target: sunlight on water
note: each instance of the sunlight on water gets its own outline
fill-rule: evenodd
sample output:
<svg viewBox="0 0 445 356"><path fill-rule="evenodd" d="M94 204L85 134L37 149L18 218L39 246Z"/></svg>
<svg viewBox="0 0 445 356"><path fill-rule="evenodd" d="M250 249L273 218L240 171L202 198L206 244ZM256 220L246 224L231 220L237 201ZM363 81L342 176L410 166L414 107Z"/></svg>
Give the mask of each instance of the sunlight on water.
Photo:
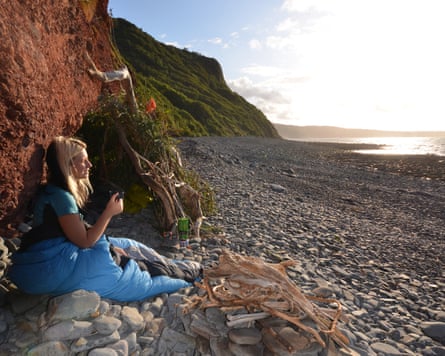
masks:
<svg viewBox="0 0 445 356"><path fill-rule="evenodd" d="M366 144L381 145L380 149L370 149L356 150L355 152L366 154L411 155L423 155L428 154L445 156L445 137L365 137L363 138L317 138L295 139L294 140L318 142L346 143L353 144Z"/></svg>
<svg viewBox="0 0 445 356"><path fill-rule="evenodd" d="M418 155L426 154L445 155L445 138L435 137L373 137L371 138L359 138L351 140L356 143L365 143L383 145L381 149L371 150L362 150L356 151L361 153L376 154L411 155L415 154Z"/></svg>

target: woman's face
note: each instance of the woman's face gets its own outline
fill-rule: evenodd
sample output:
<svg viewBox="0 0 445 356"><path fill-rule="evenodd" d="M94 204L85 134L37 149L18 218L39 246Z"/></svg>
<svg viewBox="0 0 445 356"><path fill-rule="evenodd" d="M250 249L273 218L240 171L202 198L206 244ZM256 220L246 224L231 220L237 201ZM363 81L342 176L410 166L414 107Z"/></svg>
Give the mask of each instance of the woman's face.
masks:
<svg viewBox="0 0 445 356"><path fill-rule="evenodd" d="M91 162L88 159L88 155L85 149L83 149L81 153L74 157L72 161L73 162L72 167L72 171L74 178L79 179L84 179L88 178L89 174L89 170L92 166Z"/></svg>

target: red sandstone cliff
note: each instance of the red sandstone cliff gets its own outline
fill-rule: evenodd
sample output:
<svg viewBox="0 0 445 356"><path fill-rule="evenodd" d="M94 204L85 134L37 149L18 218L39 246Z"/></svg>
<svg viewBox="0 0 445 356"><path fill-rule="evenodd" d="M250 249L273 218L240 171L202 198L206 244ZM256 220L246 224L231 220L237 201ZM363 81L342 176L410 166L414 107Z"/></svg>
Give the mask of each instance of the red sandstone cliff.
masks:
<svg viewBox="0 0 445 356"><path fill-rule="evenodd" d="M72 135L81 127L83 115L95 107L102 84L88 75L87 70L89 66L84 54L88 52L100 69L107 70L114 69L112 50L109 40L111 21L107 12L108 0L58 0L30 0L12 1L0 0L0 192L0 237L14 237L16 224L22 219L30 200L41 179L43 149L56 134Z"/></svg>

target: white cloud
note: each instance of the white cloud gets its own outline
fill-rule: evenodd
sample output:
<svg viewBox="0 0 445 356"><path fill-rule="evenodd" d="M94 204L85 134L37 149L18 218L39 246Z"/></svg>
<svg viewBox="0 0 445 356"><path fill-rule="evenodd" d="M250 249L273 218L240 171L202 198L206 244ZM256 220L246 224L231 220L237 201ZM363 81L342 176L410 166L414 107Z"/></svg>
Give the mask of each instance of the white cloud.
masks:
<svg viewBox="0 0 445 356"><path fill-rule="evenodd" d="M270 49L277 50L282 50L290 47L287 46L291 45L291 42L289 38L285 36L268 36L266 39L266 44Z"/></svg>
<svg viewBox="0 0 445 356"><path fill-rule="evenodd" d="M242 77L235 80L229 81L229 86L235 91L250 101L261 102L267 102L273 104L288 104L289 100L287 99L278 91L260 84L254 84L248 77Z"/></svg>
<svg viewBox="0 0 445 356"><path fill-rule="evenodd" d="M324 13L334 11L339 8L346 8L354 3L359 2L360 1L354 0L285 0L280 8L288 12L322 12ZM359 5L360 7L363 3L361 1Z"/></svg>
<svg viewBox="0 0 445 356"><path fill-rule="evenodd" d="M261 42L257 39L253 39L249 41L249 46L251 49L258 50L262 48L262 46Z"/></svg>
<svg viewBox="0 0 445 356"><path fill-rule="evenodd" d="M219 37L217 37L207 40L207 42L220 47L224 49L227 49L231 47L234 42L232 41L227 42L223 40L223 39ZM235 38L237 37L232 37Z"/></svg>
<svg viewBox="0 0 445 356"><path fill-rule="evenodd" d="M282 21L276 26L276 30L279 32L283 32L296 31L300 32L300 29L296 26L298 26L298 21L295 19L288 17Z"/></svg>
<svg viewBox="0 0 445 356"><path fill-rule="evenodd" d="M221 44L223 42L221 38L217 37L211 39L209 39L208 42L214 44Z"/></svg>
<svg viewBox="0 0 445 356"><path fill-rule="evenodd" d="M165 42L165 44L176 47L177 48L181 48L178 42L175 41L171 42L167 42L169 41Z"/></svg>
<svg viewBox="0 0 445 356"><path fill-rule="evenodd" d="M271 77L279 75L283 72L282 71L281 69L277 67L261 65L253 64L252 65L242 68L241 70L243 73L261 77Z"/></svg>

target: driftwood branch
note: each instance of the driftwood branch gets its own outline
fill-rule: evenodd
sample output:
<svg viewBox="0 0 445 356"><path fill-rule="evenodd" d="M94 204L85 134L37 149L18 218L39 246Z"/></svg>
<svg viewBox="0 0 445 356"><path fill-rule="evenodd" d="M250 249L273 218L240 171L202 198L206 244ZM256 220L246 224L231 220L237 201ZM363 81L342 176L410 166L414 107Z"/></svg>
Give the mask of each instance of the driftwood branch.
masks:
<svg viewBox="0 0 445 356"><path fill-rule="evenodd" d="M171 195L163 183L160 175L156 174L156 167L153 163L146 159L134 150L129 143L126 137L123 129L120 123L115 122L117 129L120 143L129 157L137 173L145 184L153 191L160 200L164 211L164 216L163 227L167 230L173 230L176 224L177 216L174 203ZM142 159L150 168L151 172L144 171L141 164Z"/></svg>
<svg viewBox="0 0 445 356"><path fill-rule="evenodd" d="M132 79L129 71L126 66L118 70L106 72L99 71L89 55L86 52L86 58L92 67L88 69L88 72L91 76L96 78L105 83L115 81L119 81L121 82L126 93L126 100L129 106L131 114L137 113L137 103L134 91Z"/></svg>
<svg viewBox="0 0 445 356"><path fill-rule="evenodd" d="M259 313L240 314L236 315L228 315L225 317L229 320L225 323L228 327L232 327L241 324L258 320L264 319L270 317L270 313L261 312L257 312Z"/></svg>

